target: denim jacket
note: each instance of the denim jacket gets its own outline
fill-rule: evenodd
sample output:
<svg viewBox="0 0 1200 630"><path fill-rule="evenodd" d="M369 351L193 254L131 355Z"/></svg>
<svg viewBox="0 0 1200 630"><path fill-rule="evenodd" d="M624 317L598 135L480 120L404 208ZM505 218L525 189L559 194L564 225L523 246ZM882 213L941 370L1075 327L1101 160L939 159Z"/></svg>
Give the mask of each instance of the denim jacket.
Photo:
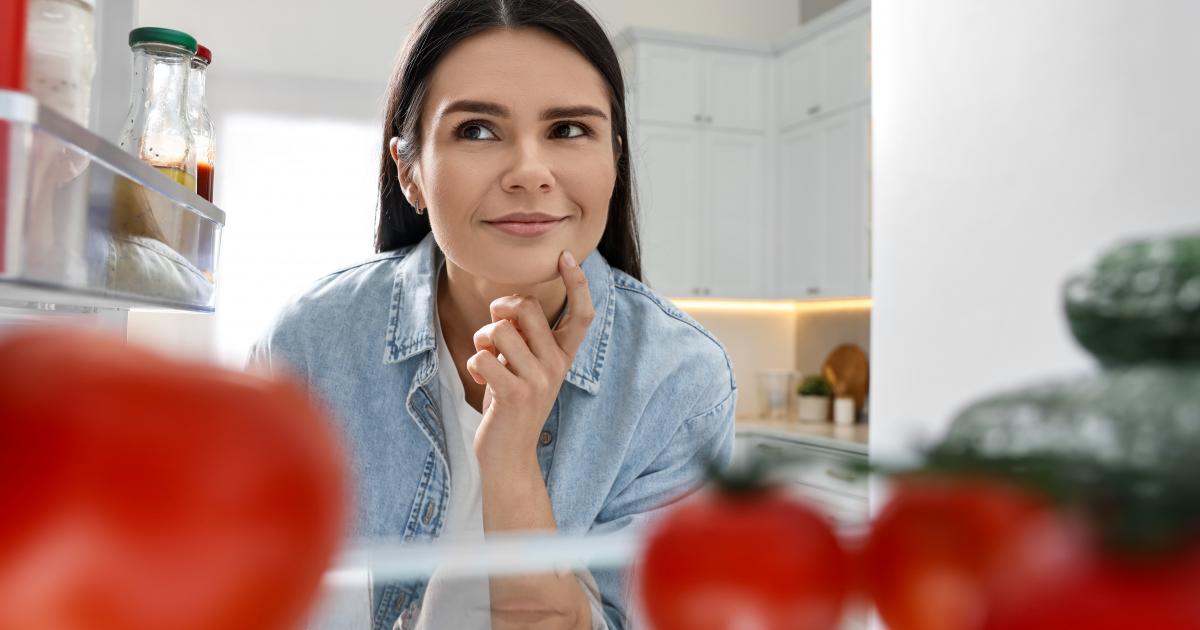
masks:
<svg viewBox="0 0 1200 630"><path fill-rule="evenodd" d="M603 533L644 523L656 509L699 487L708 461L728 462L732 454L736 389L731 363L722 345L698 323L634 278L610 266L597 251L582 261L596 314L540 434L537 455L560 533ZM450 482L436 371L441 368L435 346L435 287L444 257L430 233L418 244L380 255L324 277L283 309L263 338L251 349L250 362L270 370L284 369L306 381L342 426L354 467L357 503L356 536L411 541L438 538L446 517ZM373 587L373 630L387 630L403 614L408 619L419 605L425 584L386 584ZM609 628L627 627L627 587L618 571L595 572Z"/></svg>

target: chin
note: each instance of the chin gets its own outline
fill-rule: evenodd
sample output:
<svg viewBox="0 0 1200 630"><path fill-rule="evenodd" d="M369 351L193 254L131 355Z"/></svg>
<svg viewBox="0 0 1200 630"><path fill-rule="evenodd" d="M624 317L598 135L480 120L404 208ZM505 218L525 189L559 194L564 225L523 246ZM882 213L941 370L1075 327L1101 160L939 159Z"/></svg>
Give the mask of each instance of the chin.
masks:
<svg viewBox="0 0 1200 630"><path fill-rule="evenodd" d="M540 284L559 278L557 252L548 255L527 251L511 257L502 262L494 260L479 275L496 284L522 286Z"/></svg>

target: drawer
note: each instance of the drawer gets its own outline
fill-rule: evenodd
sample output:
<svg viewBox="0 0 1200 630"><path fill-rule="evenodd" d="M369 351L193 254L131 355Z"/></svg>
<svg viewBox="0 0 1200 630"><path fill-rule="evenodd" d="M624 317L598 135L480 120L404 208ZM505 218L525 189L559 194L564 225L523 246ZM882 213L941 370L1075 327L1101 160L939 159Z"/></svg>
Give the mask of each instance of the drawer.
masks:
<svg viewBox="0 0 1200 630"><path fill-rule="evenodd" d="M780 441L760 441L747 446L755 454L769 456L798 457L800 461L786 466L779 472L783 479L791 482L857 498L866 501L868 494L868 485L866 476L855 476L848 470L849 466L864 459L858 456L840 453L826 449L799 444Z"/></svg>
<svg viewBox="0 0 1200 630"><path fill-rule="evenodd" d="M826 516L840 529L857 531L867 526L869 521L869 510L867 500L800 484L790 484L789 491L796 497L817 509Z"/></svg>

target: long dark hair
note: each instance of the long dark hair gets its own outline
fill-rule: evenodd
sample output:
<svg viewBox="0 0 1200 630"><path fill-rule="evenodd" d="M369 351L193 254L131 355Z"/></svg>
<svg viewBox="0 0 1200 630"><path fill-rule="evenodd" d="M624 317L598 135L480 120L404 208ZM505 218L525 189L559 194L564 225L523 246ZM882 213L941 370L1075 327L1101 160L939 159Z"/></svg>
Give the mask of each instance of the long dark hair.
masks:
<svg viewBox="0 0 1200 630"><path fill-rule="evenodd" d="M591 62L608 83L612 114L613 150L616 157L616 178L605 229L597 249L609 264L640 280L641 268L632 177L628 154L628 142L624 84L618 58L603 29L591 14L574 0L434 0L427 8L406 42L390 79L385 113L379 181L379 205L376 224L375 249L381 253L419 242L431 229L427 214L418 215L403 195L388 147L391 137L401 138L399 154L404 161L413 162L420 153L420 114L433 71L441 57L460 41L474 34L494 28L540 27L572 45Z"/></svg>

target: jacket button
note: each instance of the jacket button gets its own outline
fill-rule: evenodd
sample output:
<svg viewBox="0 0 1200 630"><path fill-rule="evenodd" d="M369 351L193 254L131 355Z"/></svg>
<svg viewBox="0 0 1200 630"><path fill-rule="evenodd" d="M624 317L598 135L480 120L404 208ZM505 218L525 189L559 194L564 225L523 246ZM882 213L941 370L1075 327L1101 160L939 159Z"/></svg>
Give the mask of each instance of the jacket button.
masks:
<svg viewBox="0 0 1200 630"><path fill-rule="evenodd" d="M550 445L553 440L553 434L548 431L543 431L540 436L540 445L545 446Z"/></svg>

